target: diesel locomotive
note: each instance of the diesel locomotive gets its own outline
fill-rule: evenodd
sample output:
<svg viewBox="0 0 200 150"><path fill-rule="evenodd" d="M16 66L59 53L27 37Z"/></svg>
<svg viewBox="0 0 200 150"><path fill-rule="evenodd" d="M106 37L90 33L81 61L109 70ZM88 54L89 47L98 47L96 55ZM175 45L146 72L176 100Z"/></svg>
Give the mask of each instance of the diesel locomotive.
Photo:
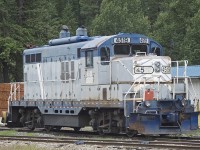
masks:
<svg viewBox="0 0 200 150"><path fill-rule="evenodd" d="M23 55L24 93L24 97L16 101L9 100L9 104L7 126L25 126L31 129L44 127L48 130L57 129L64 127L70 127L77 131L84 127L89 126L101 134L110 133L125 133L130 136L138 134L178 134L197 129L198 125L198 114L194 111L194 107L189 97L187 79L186 75L184 82L180 83L171 77L171 59L167 56L163 56L163 49L160 44L148 37L140 34L130 33L120 33L115 35L105 36L98 36L88 37L86 28L81 27L76 30L76 36L71 36L65 25L58 39L51 39L48 44L40 47L36 47L24 50Z"/></svg>

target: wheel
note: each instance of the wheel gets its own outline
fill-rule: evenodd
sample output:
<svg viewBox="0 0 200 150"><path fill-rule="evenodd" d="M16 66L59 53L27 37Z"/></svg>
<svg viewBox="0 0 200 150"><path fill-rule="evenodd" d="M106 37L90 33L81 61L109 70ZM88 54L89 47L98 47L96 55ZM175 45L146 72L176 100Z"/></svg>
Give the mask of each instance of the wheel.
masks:
<svg viewBox="0 0 200 150"><path fill-rule="evenodd" d="M35 128L35 124L34 120L32 120L28 122L26 126L31 130L34 130Z"/></svg>
<svg viewBox="0 0 200 150"><path fill-rule="evenodd" d="M104 132L103 129L99 128L98 130L98 134L102 136L106 134Z"/></svg>
<svg viewBox="0 0 200 150"><path fill-rule="evenodd" d="M48 132L50 132L53 128L53 126L45 126L45 130Z"/></svg>
<svg viewBox="0 0 200 150"><path fill-rule="evenodd" d="M127 136L131 138L132 137L136 136L138 132L134 130L131 130L127 129L126 134Z"/></svg>
<svg viewBox="0 0 200 150"><path fill-rule="evenodd" d="M79 127L75 127L73 128L75 132L81 131L79 130L82 128Z"/></svg>
<svg viewBox="0 0 200 150"><path fill-rule="evenodd" d="M35 126L31 124L32 125L27 125L28 129L32 130L32 132L35 128Z"/></svg>
<svg viewBox="0 0 200 150"><path fill-rule="evenodd" d="M29 111L28 113L27 111L26 118L26 122L25 123L27 127L31 130L34 130L36 126L35 114L31 111Z"/></svg>
<svg viewBox="0 0 200 150"><path fill-rule="evenodd" d="M62 127L61 126L57 126L52 129L57 132L61 130Z"/></svg>

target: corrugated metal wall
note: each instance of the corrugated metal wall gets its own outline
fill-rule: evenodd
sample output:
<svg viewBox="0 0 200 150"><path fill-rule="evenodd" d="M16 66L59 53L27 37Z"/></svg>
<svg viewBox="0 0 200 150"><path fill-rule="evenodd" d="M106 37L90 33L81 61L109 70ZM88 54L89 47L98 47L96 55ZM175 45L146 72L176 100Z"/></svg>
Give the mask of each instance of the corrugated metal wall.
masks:
<svg viewBox="0 0 200 150"><path fill-rule="evenodd" d="M200 111L200 102L198 102L200 99L200 78L191 78L192 84L189 80L189 91L190 95L189 95L191 100L196 100L194 101L195 109L196 111Z"/></svg>

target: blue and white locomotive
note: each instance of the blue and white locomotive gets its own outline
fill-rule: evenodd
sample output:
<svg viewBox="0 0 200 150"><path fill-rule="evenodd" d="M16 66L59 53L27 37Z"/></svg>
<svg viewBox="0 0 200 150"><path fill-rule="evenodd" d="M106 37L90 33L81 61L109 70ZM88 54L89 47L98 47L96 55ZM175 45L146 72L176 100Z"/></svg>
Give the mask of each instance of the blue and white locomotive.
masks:
<svg viewBox="0 0 200 150"><path fill-rule="evenodd" d="M9 101L9 108L8 125L20 125L27 126L32 129L39 127L43 127L49 130L54 128L59 129L62 127L70 127L77 131L86 126L90 126L101 134L108 133L126 133L130 136L137 134L178 134L196 129L198 125L198 116L188 97L187 83L177 84L173 80L171 76L171 59L167 56L163 56L163 50L162 46L153 40L143 35L131 33L120 33L116 35L106 36L89 37L85 28L81 27L76 30L76 36L71 36L67 29L62 30L59 39L50 40L48 45L24 50L23 56L24 72L24 98L17 101ZM178 92L176 88L184 90Z"/></svg>

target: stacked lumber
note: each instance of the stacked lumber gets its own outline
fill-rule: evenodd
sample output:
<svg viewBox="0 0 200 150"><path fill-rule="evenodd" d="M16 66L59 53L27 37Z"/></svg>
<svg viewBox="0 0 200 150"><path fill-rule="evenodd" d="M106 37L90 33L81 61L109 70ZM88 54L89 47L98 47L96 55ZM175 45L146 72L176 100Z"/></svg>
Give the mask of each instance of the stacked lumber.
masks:
<svg viewBox="0 0 200 150"><path fill-rule="evenodd" d="M23 83L0 83L0 117L2 117L2 111L7 111L8 107L8 99L13 100L19 100L23 97L24 93L24 87Z"/></svg>

